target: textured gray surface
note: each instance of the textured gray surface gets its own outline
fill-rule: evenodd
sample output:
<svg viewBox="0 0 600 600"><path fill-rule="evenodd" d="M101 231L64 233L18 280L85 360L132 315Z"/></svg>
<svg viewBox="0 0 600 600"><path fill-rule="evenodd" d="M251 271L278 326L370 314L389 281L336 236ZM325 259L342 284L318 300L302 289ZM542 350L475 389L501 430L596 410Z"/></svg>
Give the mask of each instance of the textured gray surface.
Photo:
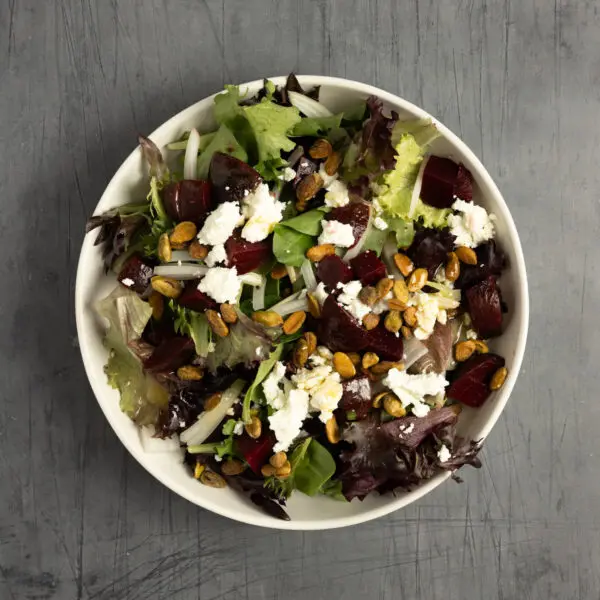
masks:
<svg viewBox="0 0 600 600"><path fill-rule="evenodd" d="M2 233L0 351L5 369L0 378L0 599L290 599L361 598L443 600L599 599L600 595L600 489L597 464L600 454L598 385L600 281L597 259L600 122L598 118L600 65L598 4L591 0L410 0L262 1L127 0L3 0L0 9L0 229ZM482 471L464 471L465 485L446 484L415 505L386 518L350 529L319 533L280 533L239 525L198 509L162 488L127 455L105 421L87 383L76 344L73 310L74 272L84 224L113 172L133 147L136 131L149 132L174 113L223 85L290 71L344 76L381 86L423 106L464 138L485 163L505 195L520 231L529 271L532 308L529 343L523 371L506 412L487 441Z"/></svg>

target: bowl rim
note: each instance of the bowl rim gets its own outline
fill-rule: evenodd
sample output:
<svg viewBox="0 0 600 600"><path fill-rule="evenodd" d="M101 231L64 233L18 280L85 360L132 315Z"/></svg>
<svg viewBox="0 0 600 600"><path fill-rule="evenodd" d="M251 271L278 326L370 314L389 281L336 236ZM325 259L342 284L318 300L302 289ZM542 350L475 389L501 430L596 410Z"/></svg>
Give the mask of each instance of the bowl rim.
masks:
<svg viewBox="0 0 600 600"><path fill-rule="evenodd" d="M105 390L108 385L105 380L101 386L92 375L92 357L88 347L88 342L83 326L86 306L84 302L82 281L85 277L85 258L92 246L91 236L87 233L82 243L76 274L75 297L75 314L79 346L87 377L97 401L112 429L133 458L164 486L194 504L220 515L242 523L268 528L286 530L321 530L338 528L367 522L393 512L410 504L424 496L450 477L450 472L440 473L410 492L399 497L389 495L389 502L356 514L331 518L324 520L280 521L257 511L256 518L252 521L223 505L206 499L201 494L193 495L188 490L165 477L162 470L152 467L152 455L140 451L132 445L128 435L111 416L102 399L102 386ZM501 212L507 227L507 234L513 249L516 260L510 265L516 272L515 301L519 302L522 314L522 323L517 335L512 368L497 400L494 410L479 430L481 439L485 439L501 415L511 394L520 370L524 354L529 324L529 297L525 262L519 236L510 211L501 193L487 170L477 156L461 139L438 120L423 109L396 95L371 85L343 78L318 75L297 75L299 82L308 86L325 86L341 91L347 88L366 96L375 95L386 104L400 109L417 117L432 119L443 137L469 159L478 177L484 182L495 205L494 212ZM130 164L138 152L137 146L125 159L112 177L101 196L94 210L94 214L111 197L120 180L130 169ZM185 120L187 113L193 114L200 104L208 102L221 91L200 100L175 114L152 132L148 137L152 138L169 129L175 121ZM237 85L250 90L262 86L263 78ZM279 85L285 82L286 76L277 76L267 78Z"/></svg>

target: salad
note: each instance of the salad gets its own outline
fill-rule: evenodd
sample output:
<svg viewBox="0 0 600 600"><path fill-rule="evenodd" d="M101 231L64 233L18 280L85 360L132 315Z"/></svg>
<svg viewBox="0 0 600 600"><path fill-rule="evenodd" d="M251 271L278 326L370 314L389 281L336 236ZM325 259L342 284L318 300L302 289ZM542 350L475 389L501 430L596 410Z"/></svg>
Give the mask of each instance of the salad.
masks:
<svg viewBox="0 0 600 600"><path fill-rule="evenodd" d="M495 217L473 201L473 181L469 170L447 157L431 155L430 146L439 134L432 120L401 120L374 96L335 115L319 101L319 89L304 90L292 73L280 89L269 80L254 98L232 85L214 98L215 132L190 131L167 146L164 156L150 139L139 137L140 147L148 167L149 189L147 197L90 218L86 231L97 230L106 272L114 272L118 283L113 292L97 304L97 311L108 323L105 340L109 355L105 370L109 384L120 392L120 409L155 438L173 438L183 449L190 476L211 487L233 487L275 518L288 519L284 506L291 493L322 494L341 501L413 488L441 471L455 471L464 464L478 465L479 442L458 437L456 427L461 406L480 407L507 377L504 358L489 350L488 340L501 334L504 306L497 280L507 262L495 239Z"/></svg>

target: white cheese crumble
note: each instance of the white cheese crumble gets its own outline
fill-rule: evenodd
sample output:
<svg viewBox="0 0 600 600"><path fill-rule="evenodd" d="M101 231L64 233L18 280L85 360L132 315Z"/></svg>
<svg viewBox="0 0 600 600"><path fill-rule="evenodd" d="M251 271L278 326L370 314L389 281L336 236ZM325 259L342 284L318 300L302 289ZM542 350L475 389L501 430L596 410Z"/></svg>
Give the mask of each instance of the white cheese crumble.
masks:
<svg viewBox="0 0 600 600"><path fill-rule="evenodd" d="M452 209L460 214L452 214L448 216L447 221L452 233L456 238L455 244L457 247L462 246L473 248L486 241L494 238L494 226L493 222L496 217L492 214L488 214L484 208L471 202L468 202L458 199L452 204Z"/></svg>
<svg viewBox="0 0 600 600"><path fill-rule="evenodd" d="M261 182L254 191L244 198L243 205L243 215L248 219L242 230L241 234L244 239L250 242L257 242L266 239L273 230L276 224L281 221L285 205L274 198L269 189L267 184Z"/></svg>
<svg viewBox="0 0 600 600"><path fill-rule="evenodd" d="M296 176L296 171L293 169L289 167L285 167L283 171L278 177L278 179L279 179L286 182L292 181Z"/></svg>
<svg viewBox="0 0 600 600"><path fill-rule="evenodd" d="M342 305L348 312L358 320L362 321L363 317L371 311L371 307L370 307L359 300L358 295L362 288L362 283L358 280L354 280L344 284L338 283L338 288L342 289L342 293L338 297L338 303Z"/></svg>
<svg viewBox="0 0 600 600"><path fill-rule="evenodd" d="M268 418L270 428L275 435L277 441L273 448L273 452L286 451L294 440L299 435L304 421L308 417L309 400L309 396L306 391L297 389L292 389L287 395L284 406Z"/></svg>
<svg viewBox="0 0 600 600"><path fill-rule="evenodd" d="M459 307L459 302L451 300L447 298L442 298L437 294L429 294L422 292L416 292L409 297L408 305L413 306L417 308L416 314L417 326L414 331L415 337L420 340L425 340L431 335L437 320L442 324L446 324L447 320L447 309L440 306L440 300L443 300L445 306L450 304L454 308Z"/></svg>
<svg viewBox="0 0 600 600"><path fill-rule="evenodd" d="M316 288L314 289L313 294L316 299L321 306L323 304L329 295L325 289L325 285L323 282L319 282Z"/></svg>
<svg viewBox="0 0 600 600"><path fill-rule="evenodd" d="M202 292L207 294L219 303L224 303L226 302L235 304L242 287L242 280L237 274L237 268L214 267L209 270L199 284L197 289Z"/></svg>
<svg viewBox="0 0 600 600"><path fill-rule="evenodd" d="M426 374L411 375L404 371L392 368L383 380L383 385L391 389L400 400L404 406L412 406L411 410L413 414L418 417L424 417L430 411L430 407L424 401L424 396L434 396L439 393L443 393L448 383L444 375L432 373Z"/></svg>
<svg viewBox="0 0 600 600"><path fill-rule="evenodd" d="M134 280L133 280L130 278L125 278L120 282L127 287L130 287L134 285Z"/></svg>
<svg viewBox="0 0 600 600"><path fill-rule="evenodd" d="M318 239L318 244L333 244L340 247L351 247L354 243L354 238L352 225L342 223L336 220L321 220L322 232Z"/></svg>
<svg viewBox="0 0 600 600"><path fill-rule="evenodd" d="M467 340L477 340L478 336L477 332L475 330L471 329L467 329L466 334L466 335Z"/></svg>
<svg viewBox="0 0 600 600"><path fill-rule="evenodd" d="M227 256L224 244L217 244L212 248L208 254L205 259L205 263L210 267L214 267L219 263L227 264Z"/></svg>
<svg viewBox="0 0 600 600"><path fill-rule="evenodd" d="M350 201L347 185L338 179L332 182L326 189L327 191L325 195L325 205L332 207L342 207L347 205Z"/></svg>
<svg viewBox="0 0 600 600"><path fill-rule="evenodd" d="M200 243L213 246L217 245L224 244L231 235L242 216L240 212L239 204L236 202L224 202L209 214L204 224L197 237Z"/></svg>
<svg viewBox="0 0 600 600"><path fill-rule="evenodd" d="M444 463L451 459L451 454L449 450L446 446L447 445L442 445L440 449L437 454L439 462Z"/></svg>
<svg viewBox="0 0 600 600"><path fill-rule="evenodd" d="M241 435L244 431L244 425L243 421L237 421L235 425L233 430L233 434L237 436Z"/></svg>
<svg viewBox="0 0 600 600"><path fill-rule="evenodd" d="M373 221L373 225L378 229L381 230L386 230L388 227L388 223L380 216L376 216Z"/></svg>
<svg viewBox="0 0 600 600"><path fill-rule="evenodd" d="M285 406L285 395L283 391L279 386L285 376L286 368L283 362L278 361L262 384L263 388L263 392L267 401L268 405L277 410L279 410Z"/></svg>
<svg viewBox="0 0 600 600"><path fill-rule="evenodd" d="M327 189L338 179L338 174L330 175L325 171L324 164L321 164L320 168L318 173L322 179L324 183L324 188Z"/></svg>

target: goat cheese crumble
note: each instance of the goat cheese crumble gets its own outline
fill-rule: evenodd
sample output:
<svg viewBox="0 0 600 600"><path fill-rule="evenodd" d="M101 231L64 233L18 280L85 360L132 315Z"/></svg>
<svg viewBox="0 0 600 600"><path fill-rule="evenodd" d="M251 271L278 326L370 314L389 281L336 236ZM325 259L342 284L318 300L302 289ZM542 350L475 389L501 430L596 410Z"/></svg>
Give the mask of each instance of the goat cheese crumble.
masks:
<svg viewBox="0 0 600 600"><path fill-rule="evenodd" d="M439 393L443 393L448 382L442 374L429 373L425 374L411 375L404 371L392 368L383 380L382 383L391 390L400 400L404 406L411 406L412 414L418 417L425 417L430 410L430 406L424 402L425 396L434 396Z"/></svg>
<svg viewBox="0 0 600 600"><path fill-rule="evenodd" d="M224 244L216 244L210 251L205 259L206 266L213 267L220 263L227 264L227 256Z"/></svg>
<svg viewBox="0 0 600 600"><path fill-rule="evenodd" d="M452 214L448 216L447 222L452 234L456 237L455 243L456 247L463 246L474 248L480 244L493 238L495 233L493 221L497 218L492 214L488 214L486 210L482 206L476 205L472 202L468 202L458 199L452 204L452 209L460 214Z"/></svg>
<svg viewBox="0 0 600 600"><path fill-rule="evenodd" d="M337 298L339 304L343 306L348 312L358 320L362 321L363 317L371 311L371 307L363 303L358 297L358 295L363 287L361 282L358 280L354 280L344 284L338 284L338 288L342 289L342 293Z"/></svg>
<svg viewBox="0 0 600 600"><path fill-rule="evenodd" d="M273 230L275 226L282 218L285 204L275 199L266 183L260 183L254 191L244 198L242 212L247 221L242 230L241 237L250 242L257 242L266 239Z"/></svg>
<svg viewBox="0 0 600 600"><path fill-rule="evenodd" d="M340 247L350 247L355 243L352 225L342 223L336 220L321 220L322 232L318 239L318 244L333 244Z"/></svg>
<svg viewBox="0 0 600 600"><path fill-rule="evenodd" d="M447 447L447 446L443 444L437 454L440 463L444 463L451 459L451 453Z"/></svg>
<svg viewBox="0 0 600 600"><path fill-rule="evenodd" d="M306 391L298 389L291 389L285 398L285 405L268 418L270 428L274 433L277 440L273 448L273 452L287 451L294 440L300 434L304 420L308 417L309 396Z"/></svg>
<svg viewBox="0 0 600 600"><path fill-rule="evenodd" d="M237 274L237 268L214 267L209 270L199 284L197 289L202 292L208 295L219 303L237 303L237 299L242 287L242 280Z"/></svg>

